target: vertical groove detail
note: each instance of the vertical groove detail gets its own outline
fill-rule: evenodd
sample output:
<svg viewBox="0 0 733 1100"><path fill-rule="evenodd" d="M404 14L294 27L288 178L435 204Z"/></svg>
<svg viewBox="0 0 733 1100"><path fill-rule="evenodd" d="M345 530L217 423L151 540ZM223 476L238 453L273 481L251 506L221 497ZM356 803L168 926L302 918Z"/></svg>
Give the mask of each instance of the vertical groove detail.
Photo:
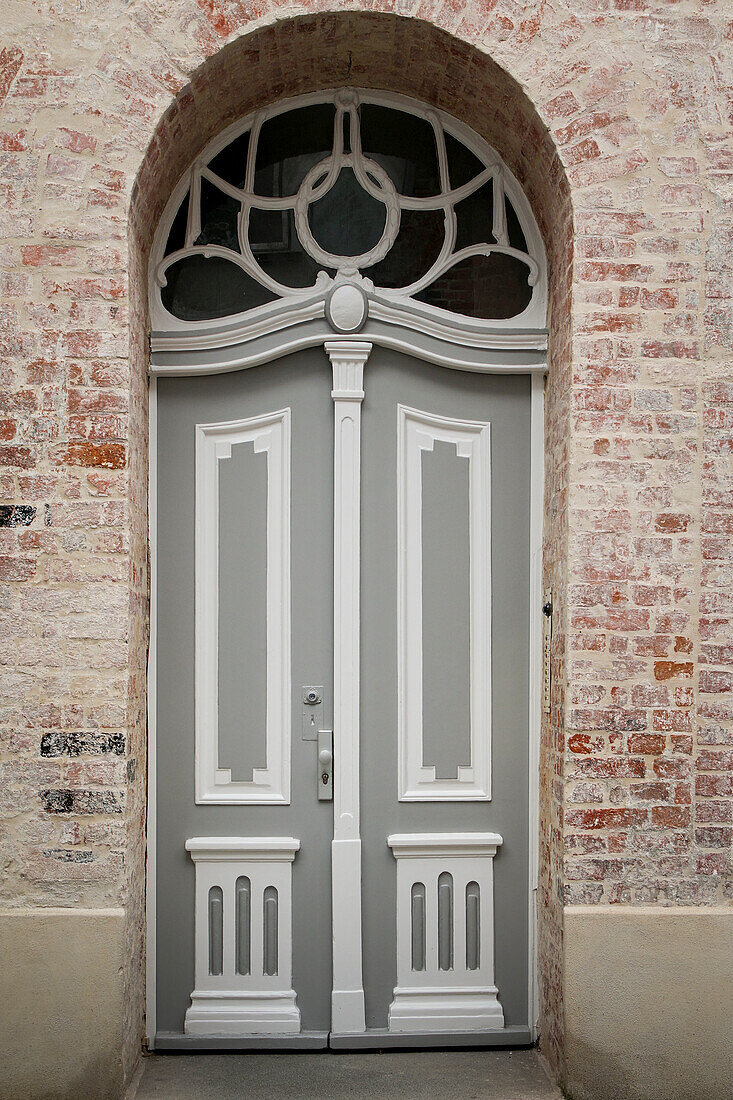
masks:
<svg viewBox="0 0 733 1100"><path fill-rule="evenodd" d="M448 872L442 872L438 879L438 965L440 970L447 971L453 969L453 954L454 946L453 923L453 876Z"/></svg>
<svg viewBox="0 0 733 1100"><path fill-rule="evenodd" d="M411 890L411 967L413 971L424 971L426 966L425 891L424 883L413 883Z"/></svg>
<svg viewBox="0 0 733 1100"><path fill-rule="evenodd" d="M214 976L220 976L223 971L223 892L221 887L214 886L209 889L208 900L209 946L209 973Z"/></svg>
<svg viewBox="0 0 733 1100"><path fill-rule="evenodd" d="M268 886L265 890L263 896L263 974L271 977L278 974L278 890L273 886Z"/></svg>
<svg viewBox="0 0 733 1100"><path fill-rule="evenodd" d="M467 884L466 889L466 970L478 970L480 966L480 888L477 882L473 881Z"/></svg>
<svg viewBox="0 0 733 1100"><path fill-rule="evenodd" d="M236 972L241 975L249 975L251 967L251 886L250 879L245 876L241 876L237 879L235 888L236 910Z"/></svg>

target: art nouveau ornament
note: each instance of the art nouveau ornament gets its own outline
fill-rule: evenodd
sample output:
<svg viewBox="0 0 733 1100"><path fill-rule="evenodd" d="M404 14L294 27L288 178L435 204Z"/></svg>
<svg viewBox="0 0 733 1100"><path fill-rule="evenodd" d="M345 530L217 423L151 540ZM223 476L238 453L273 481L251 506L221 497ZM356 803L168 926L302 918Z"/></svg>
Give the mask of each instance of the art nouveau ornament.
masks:
<svg viewBox="0 0 733 1100"><path fill-rule="evenodd" d="M521 188L493 149L471 131L443 113L389 93L344 89L299 97L261 112L229 129L194 162L173 195L159 227L151 263L150 289L154 347L165 348L174 337L188 333L200 347L205 335L236 329L238 339L273 323L279 329L324 316L336 333L358 332L368 315L393 324L430 323L441 328L467 327L484 347L490 332L543 329L545 323L546 285L542 242Z"/></svg>

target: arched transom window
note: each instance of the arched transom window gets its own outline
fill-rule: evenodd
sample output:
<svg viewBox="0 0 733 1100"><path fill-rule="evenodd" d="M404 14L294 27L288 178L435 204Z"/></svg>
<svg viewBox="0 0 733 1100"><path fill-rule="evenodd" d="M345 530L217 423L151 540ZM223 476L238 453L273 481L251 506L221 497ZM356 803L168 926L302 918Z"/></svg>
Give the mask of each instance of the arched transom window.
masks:
<svg viewBox="0 0 733 1100"><path fill-rule="evenodd" d="M546 282L542 239L520 186L494 150L469 129L443 113L397 95L344 88L300 97L263 111L230 128L205 150L179 183L160 223L151 264L150 291L154 330L160 333L220 330L236 320L240 328L274 315L324 315L337 331L354 331L369 313L389 323L428 318L439 328L458 324L473 331L539 331L545 326Z"/></svg>

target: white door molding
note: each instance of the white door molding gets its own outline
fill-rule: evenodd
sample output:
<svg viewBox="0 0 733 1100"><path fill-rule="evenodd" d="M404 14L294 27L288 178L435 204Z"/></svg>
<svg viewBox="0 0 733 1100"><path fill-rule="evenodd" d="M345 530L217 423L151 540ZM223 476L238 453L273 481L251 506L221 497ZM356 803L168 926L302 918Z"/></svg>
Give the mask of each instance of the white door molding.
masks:
<svg viewBox="0 0 733 1100"><path fill-rule="evenodd" d="M341 339L326 341L325 349L333 368L334 434L334 836L332 844L332 915L333 957L332 1030L339 1033L362 1033L366 1030L362 968L361 850L359 818L360 525L361 477L361 404L364 398L363 371L373 345L365 341Z"/></svg>
<svg viewBox="0 0 733 1100"><path fill-rule="evenodd" d="M291 685L290 569L290 408L245 420L196 425L195 608L195 667L196 705L195 738L196 804L286 804L290 803ZM251 442L255 452L267 455L266 584L267 629L266 654L266 767L253 769L252 781L232 781L231 770L219 766L218 731L219 557L219 463L230 458L234 445Z"/></svg>
<svg viewBox="0 0 733 1100"><path fill-rule="evenodd" d="M490 423L442 417L400 405L398 411L398 763L399 801L466 801L489 800L491 796L491 484ZM456 457L468 463L469 500L467 517L469 561L465 563L470 580L469 670L470 696L469 718L470 738L470 764L457 766L456 779L437 779L435 766L424 766L423 721L423 541L422 532L423 486L422 454L433 451L436 441L454 445Z"/></svg>

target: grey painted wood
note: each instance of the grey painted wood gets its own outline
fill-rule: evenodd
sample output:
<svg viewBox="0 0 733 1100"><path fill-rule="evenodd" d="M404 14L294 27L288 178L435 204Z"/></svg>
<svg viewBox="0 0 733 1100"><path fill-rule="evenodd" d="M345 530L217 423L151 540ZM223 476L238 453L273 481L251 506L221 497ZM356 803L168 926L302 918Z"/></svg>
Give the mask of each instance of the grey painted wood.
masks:
<svg viewBox="0 0 733 1100"><path fill-rule="evenodd" d="M485 376L443 369L376 347L365 370L362 467L362 584L361 777L363 876L364 973L367 1027L385 1029L396 976L396 869L386 838L392 832L479 830L499 832L505 840L495 859L496 979L507 1026L526 1027L528 971L528 620L530 441L530 388L528 376ZM438 415L491 422L492 474L492 560L493 796L490 802L461 803L399 803L397 776L397 692L396 535L397 403ZM450 663L451 638L442 638L446 662Z"/></svg>
<svg viewBox="0 0 733 1100"><path fill-rule="evenodd" d="M194 865L183 847L187 836L295 836L302 842L293 866L294 949L293 980L305 1029L323 1031L329 1027L331 974L330 877L331 804L316 800L316 743L301 740L301 684L325 684L326 721L332 718L332 513L333 416L330 366L321 348L279 360L274 365L219 376L161 379L158 384L158 545L159 549L158 584L158 934L157 957L158 1029L181 1034L193 984ZM293 681L292 804L288 806L196 806L194 802L194 424L224 421L263 414L289 406L292 410L292 641ZM246 636L242 660L248 661Z"/></svg>
<svg viewBox="0 0 733 1100"><path fill-rule="evenodd" d="M529 542L529 376L486 376L436 367L383 348L375 348L366 369L363 413L361 786L363 858L364 972L369 1038L334 1037L334 1047L527 1042L528 788L527 678ZM159 379L158 800L158 1026L167 1046L183 1045L183 1020L193 985L194 868L182 845L192 835L293 835L302 841L293 869L294 922L294 985L307 1033L328 1030L331 975L330 877L331 803L317 803L315 742L301 740L301 684L325 684L326 724L330 723L332 702L333 420L330 367L320 347L278 360L274 365L208 377ZM289 405L293 411L292 476L293 684L292 803L290 807L196 807L193 800L193 640L194 424L261 414ZM493 682L493 797L491 803L399 803L397 798L396 493L397 402L447 416L492 422ZM505 839L495 861L496 975L508 1029L493 1036L387 1036L384 1031L396 976L396 870L386 839L391 832L496 829ZM457 660L451 642L428 630L433 666ZM435 585L446 560L443 550L431 559ZM219 1049L256 1046L248 1040L219 1043ZM446 768L460 753L451 743Z"/></svg>
<svg viewBox="0 0 733 1100"><path fill-rule="evenodd" d="M233 445L230 459L219 459L219 608L218 713L219 763L222 768L231 768L233 780L251 781L253 768L266 765L266 661L267 639L266 587L267 571L267 454L255 453L252 441Z"/></svg>
<svg viewBox="0 0 733 1100"><path fill-rule="evenodd" d="M470 663L469 459L458 456L454 445L436 440L433 451L422 452L422 581L423 711L423 765L436 767L436 778L457 779L459 765L470 765Z"/></svg>

